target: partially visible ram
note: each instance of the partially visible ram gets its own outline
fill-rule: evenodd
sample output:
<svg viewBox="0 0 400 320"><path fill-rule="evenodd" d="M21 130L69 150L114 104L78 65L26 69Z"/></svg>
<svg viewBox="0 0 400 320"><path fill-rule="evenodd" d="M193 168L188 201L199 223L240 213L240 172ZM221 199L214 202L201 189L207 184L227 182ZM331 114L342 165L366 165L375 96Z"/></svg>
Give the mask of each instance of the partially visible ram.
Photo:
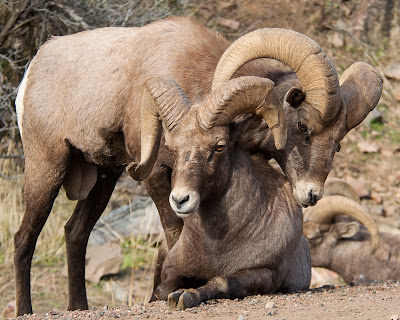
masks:
<svg viewBox="0 0 400 320"><path fill-rule="evenodd" d="M336 272L347 282L351 282L355 277L361 274L370 282L375 280L382 281L393 279L400 279L400 238L390 233L379 232L375 222L360 204L357 194L353 188L342 180L327 180L325 196L314 206L304 210L304 218L303 233L309 244L311 252L312 267L323 267Z"/></svg>

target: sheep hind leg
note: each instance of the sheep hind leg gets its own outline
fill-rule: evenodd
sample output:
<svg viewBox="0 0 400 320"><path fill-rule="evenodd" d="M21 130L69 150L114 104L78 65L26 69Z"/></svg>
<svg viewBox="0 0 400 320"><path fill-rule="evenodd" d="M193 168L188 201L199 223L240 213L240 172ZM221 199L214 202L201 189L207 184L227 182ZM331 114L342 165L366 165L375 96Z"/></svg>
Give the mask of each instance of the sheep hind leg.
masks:
<svg viewBox="0 0 400 320"><path fill-rule="evenodd" d="M68 310L83 310L88 309L88 306L85 283L85 259L87 243L91 232L95 224L103 212L107 204L114 189L116 183L122 172L115 172L111 170L105 170L98 167L97 174L97 179L96 183L86 199L78 201L77 205L72 215L65 226L65 234L67 255L68 271L69 301Z"/></svg>
<svg viewBox="0 0 400 320"><path fill-rule="evenodd" d="M17 316L32 313L30 275L32 259L38 237L51 211L55 199L60 189L67 165L68 155L68 150L64 150L64 153L57 153L57 157L52 157L44 152L37 152L35 157L31 157L28 147L25 153L26 158L25 167L25 183L24 192L26 209L18 230L14 236L15 255L14 253L15 276L16 298L16 310Z"/></svg>

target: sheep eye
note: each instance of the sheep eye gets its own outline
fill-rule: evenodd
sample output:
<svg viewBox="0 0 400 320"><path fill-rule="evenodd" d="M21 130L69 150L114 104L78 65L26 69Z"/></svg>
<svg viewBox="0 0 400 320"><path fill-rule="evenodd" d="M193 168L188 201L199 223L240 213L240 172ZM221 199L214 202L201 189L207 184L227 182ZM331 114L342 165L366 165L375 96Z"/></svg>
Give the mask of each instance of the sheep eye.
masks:
<svg viewBox="0 0 400 320"><path fill-rule="evenodd" d="M339 142L336 149L336 152L340 152L341 146Z"/></svg>
<svg viewBox="0 0 400 320"><path fill-rule="evenodd" d="M222 152L224 150L225 146L226 145L220 144L216 145L216 146L214 150L218 152Z"/></svg>
<svg viewBox="0 0 400 320"><path fill-rule="evenodd" d="M299 120L298 124L298 128L300 131L307 132L307 126L306 126L301 122Z"/></svg>

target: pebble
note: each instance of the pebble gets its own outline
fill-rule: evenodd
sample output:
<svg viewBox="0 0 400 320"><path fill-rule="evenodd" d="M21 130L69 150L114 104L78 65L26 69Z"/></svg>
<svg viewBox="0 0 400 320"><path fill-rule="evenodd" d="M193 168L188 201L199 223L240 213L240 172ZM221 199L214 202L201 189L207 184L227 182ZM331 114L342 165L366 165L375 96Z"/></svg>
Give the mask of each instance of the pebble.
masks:
<svg viewBox="0 0 400 320"><path fill-rule="evenodd" d="M364 153L376 153L380 152L380 147L377 143L365 141L362 141L357 144L357 145L360 151Z"/></svg>
<svg viewBox="0 0 400 320"><path fill-rule="evenodd" d="M266 304L265 309L271 309L276 307L275 303L274 302L270 302Z"/></svg>
<svg viewBox="0 0 400 320"><path fill-rule="evenodd" d="M400 80L400 63L393 63L384 68L384 73L386 77L395 79Z"/></svg>
<svg viewBox="0 0 400 320"><path fill-rule="evenodd" d="M395 314L390 316L390 320L399 320L399 315Z"/></svg>
<svg viewBox="0 0 400 320"><path fill-rule="evenodd" d="M393 90L393 95L395 99L395 100L400 101L400 87L398 87Z"/></svg>

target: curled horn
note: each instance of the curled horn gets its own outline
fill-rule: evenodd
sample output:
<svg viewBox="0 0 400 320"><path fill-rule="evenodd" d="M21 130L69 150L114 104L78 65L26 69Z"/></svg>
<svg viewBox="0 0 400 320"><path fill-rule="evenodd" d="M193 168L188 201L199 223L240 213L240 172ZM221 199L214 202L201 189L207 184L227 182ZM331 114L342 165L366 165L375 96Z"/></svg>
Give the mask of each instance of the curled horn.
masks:
<svg viewBox="0 0 400 320"><path fill-rule="evenodd" d="M344 196L353 200L357 202L358 203L360 203L360 199L359 196L356 191L350 184L343 180L339 178L330 178L325 182L324 189L324 197L329 196L335 195L339 195Z"/></svg>
<svg viewBox="0 0 400 320"><path fill-rule="evenodd" d="M234 79L221 85L208 96L206 101L198 111L197 116L199 123L204 129L208 129L216 125L227 125L238 115L246 113L252 113L265 119L273 134L275 143L277 149L283 149L286 144L286 124L284 112L280 106L278 98L274 90L274 83L268 79L251 76Z"/></svg>
<svg viewBox="0 0 400 320"><path fill-rule="evenodd" d="M318 202L316 206L308 208L305 213L304 220L305 222L309 221L320 224L330 224L333 218L339 215L347 215L353 217L364 225L368 230L371 236L372 247L374 252L376 250L379 244L379 236L378 229L374 221L361 205L353 200L343 196L336 195L334 196L324 197L320 200Z"/></svg>
<svg viewBox="0 0 400 320"><path fill-rule="evenodd" d="M252 60L260 58L271 58L279 61L290 67L297 75L301 83L306 95L305 102L318 111L322 122L329 122L335 117L340 107L341 100L337 73L332 63L317 43L308 37L300 33L286 29L272 28L266 28L253 31L239 38L229 46L222 56L218 64L213 78L212 89L214 90L223 83L230 80L236 71L246 63Z"/></svg>
<svg viewBox="0 0 400 320"><path fill-rule="evenodd" d="M141 116L141 159L139 164L132 162L127 167L128 174L134 179L140 181L146 178L150 173L156 161L162 132L162 126L161 117L165 126L169 131L178 125L191 106L190 102L175 81L158 78L153 78L148 80L144 83Z"/></svg>

